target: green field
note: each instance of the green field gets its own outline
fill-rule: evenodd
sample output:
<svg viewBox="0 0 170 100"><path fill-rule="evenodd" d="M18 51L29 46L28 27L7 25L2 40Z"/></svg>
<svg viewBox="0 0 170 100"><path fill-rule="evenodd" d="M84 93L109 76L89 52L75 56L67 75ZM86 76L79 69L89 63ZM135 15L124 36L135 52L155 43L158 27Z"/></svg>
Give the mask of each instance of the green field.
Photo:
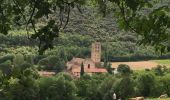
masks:
<svg viewBox="0 0 170 100"><path fill-rule="evenodd" d="M167 65L165 66L170 67L170 59L165 59L167 60L151 60L161 65Z"/></svg>
<svg viewBox="0 0 170 100"><path fill-rule="evenodd" d="M149 100L170 100L170 98L163 99L153 98L151 99L146 99Z"/></svg>

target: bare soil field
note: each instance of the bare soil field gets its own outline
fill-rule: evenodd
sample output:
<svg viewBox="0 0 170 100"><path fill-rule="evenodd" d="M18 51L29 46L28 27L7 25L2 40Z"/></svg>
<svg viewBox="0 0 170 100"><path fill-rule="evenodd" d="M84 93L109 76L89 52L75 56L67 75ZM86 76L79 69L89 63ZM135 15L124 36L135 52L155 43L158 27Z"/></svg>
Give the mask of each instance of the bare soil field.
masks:
<svg viewBox="0 0 170 100"><path fill-rule="evenodd" d="M158 65L163 65L158 63L159 62L151 61L137 61L135 62L113 62L112 64L112 68L117 68L118 66L118 65L122 64L126 64L130 66L131 68L131 69L135 70L139 70L150 69L157 66Z"/></svg>

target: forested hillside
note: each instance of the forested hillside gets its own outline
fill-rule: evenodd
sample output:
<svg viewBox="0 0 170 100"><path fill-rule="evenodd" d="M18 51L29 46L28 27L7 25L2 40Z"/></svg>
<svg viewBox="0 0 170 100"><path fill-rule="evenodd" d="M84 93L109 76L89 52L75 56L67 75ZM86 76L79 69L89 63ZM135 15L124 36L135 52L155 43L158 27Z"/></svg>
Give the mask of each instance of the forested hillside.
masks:
<svg viewBox="0 0 170 100"><path fill-rule="evenodd" d="M85 57L90 57L90 47L92 42L97 41L101 42L102 44L102 58L103 60L106 56L106 53L110 61L118 61L143 60L161 58L169 58L169 56L166 52L162 57L159 52L155 52L154 48L150 46L144 46L140 45L137 43L140 38L139 36L131 32L126 32L118 28L118 25L115 19L114 20L114 15L110 14L104 17L101 17L97 11L98 10L94 7L89 6L87 7L82 7L81 11L74 9L71 11L70 18L69 22L65 29L64 29L60 32L59 37L55 39L54 43L54 49L52 50L47 50L45 54L46 55L52 54L56 54L61 53L57 51L61 51L64 50L66 55L69 61L74 56L86 58ZM9 32L12 34L4 35L0 34L0 42L1 40L0 46L1 56L8 54L13 54L20 53L20 52L27 55L33 55L38 54L38 50L37 46L39 41L38 40L28 39L28 35L26 31L21 30L16 27L13 31ZM46 23L46 21L40 20L38 26L40 26L45 23Z"/></svg>

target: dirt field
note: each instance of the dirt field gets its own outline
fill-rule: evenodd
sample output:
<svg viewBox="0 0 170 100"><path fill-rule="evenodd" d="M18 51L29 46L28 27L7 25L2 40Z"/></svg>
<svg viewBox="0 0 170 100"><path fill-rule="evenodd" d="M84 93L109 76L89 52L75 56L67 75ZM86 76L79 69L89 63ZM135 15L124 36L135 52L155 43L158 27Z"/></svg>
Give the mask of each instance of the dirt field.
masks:
<svg viewBox="0 0 170 100"><path fill-rule="evenodd" d="M126 64L130 66L131 68L131 69L135 70L139 70L150 69L157 66L158 65L162 65L154 61L138 61L136 62L113 62L112 65L113 68L118 68L116 67L120 64Z"/></svg>

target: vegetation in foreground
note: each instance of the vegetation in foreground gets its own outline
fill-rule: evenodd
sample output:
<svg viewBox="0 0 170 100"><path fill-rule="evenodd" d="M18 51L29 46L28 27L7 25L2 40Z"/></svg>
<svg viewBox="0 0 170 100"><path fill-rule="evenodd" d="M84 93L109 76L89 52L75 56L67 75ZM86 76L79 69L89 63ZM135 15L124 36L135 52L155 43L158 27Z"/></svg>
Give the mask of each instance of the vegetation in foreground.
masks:
<svg viewBox="0 0 170 100"><path fill-rule="evenodd" d="M64 66L60 68L61 67L55 66L57 67L52 67L53 71L55 69L57 73L55 76L47 77L40 77L38 74L38 70L44 68L50 68L49 64L50 65L54 65L61 64L56 62L59 59L56 57L52 57L38 62L39 65L36 66L30 63L33 60L29 60L27 56L24 61L24 56L20 55L16 55L15 57L9 56L1 60L0 67L1 71L0 76L0 100L58 100L112 100L113 93L116 93L117 97L123 100L133 97L140 96L158 98L162 94L166 94L170 95L170 87L169 89L170 81L170 69L166 67L162 66L158 66L152 70L148 70L137 72L133 72L128 65L120 64L117 70L120 73L116 74L109 73L105 74L98 74L91 76L87 74L83 74L79 79L75 79L70 76L70 74L61 72L64 70Z"/></svg>

